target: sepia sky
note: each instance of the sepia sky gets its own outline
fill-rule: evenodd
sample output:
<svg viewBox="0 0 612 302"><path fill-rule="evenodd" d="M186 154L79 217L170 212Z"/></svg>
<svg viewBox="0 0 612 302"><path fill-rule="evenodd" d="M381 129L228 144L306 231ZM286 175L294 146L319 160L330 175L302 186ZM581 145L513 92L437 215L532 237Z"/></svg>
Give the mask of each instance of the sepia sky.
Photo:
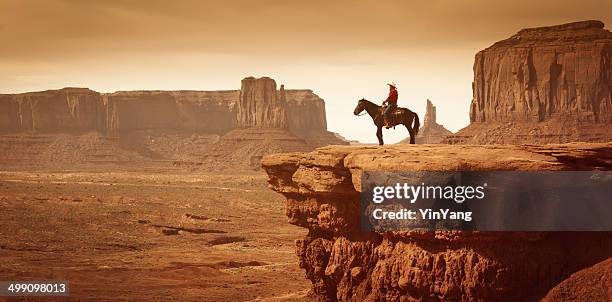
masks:
<svg viewBox="0 0 612 302"><path fill-rule="evenodd" d="M348 138L375 143L375 129L367 117L352 116L356 100L363 97L379 103L387 94L386 82L395 81L398 85L400 106L406 106L423 116L426 99L431 99L437 107L438 122L454 132L467 125L471 88L473 59L476 52L499 40L507 38L522 28L551 25L589 19L599 19L612 28L612 0L555 1L489 1L483 0L447 1L436 0L422 1L255 1L145 0L139 1L29 0L0 0L0 94L61 88L66 86L87 87L100 92L148 89L173 90L183 89L204 90L239 89L241 79L247 76L270 76L288 89L310 88L326 101L328 128ZM406 129L384 131L388 142L395 142L407 136Z"/></svg>

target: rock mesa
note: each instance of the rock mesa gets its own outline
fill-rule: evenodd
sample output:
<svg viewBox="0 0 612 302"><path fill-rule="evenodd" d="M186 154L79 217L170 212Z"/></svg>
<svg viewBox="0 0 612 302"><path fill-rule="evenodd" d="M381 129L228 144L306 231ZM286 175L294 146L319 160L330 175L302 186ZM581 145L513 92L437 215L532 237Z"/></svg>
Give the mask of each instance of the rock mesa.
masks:
<svg viewBox="0 0 612 302"><path fill-rule="evenodd" d="M278 90L274 79L247 77L242 82L241 90L209 91L120 91L112 93L101 93L84 88L72 88L15 94L0 94L0 165L54 165L78 162L86 165L101 163L117 163L133 160L148 162L168 162L183 163L207 169L258 169L260 160L264 155L277 152L306 151L329 144L347 144L327 129L324 101L310 90L302 89L285 90L283 84Z"/></svg>
<svg viewBox="0 0 612 302"><path fill-rule="evenodd" d="M449 139L449 143L540 143L582 141L609 141L612 137L612 131L608 126L612 119L612 33L604 28L604 24L599 21L585 21L554 26L524 29L507 39L498 42L476 54L474 64L473 97L470 107L470 125Z"/></svg>
<svg viewBox="0 0 612 302"><path fill-rule="evenodd" d="M277 91L277 84L273 79L265 77L257 79L252 77L243 78L240 90L212 91L122 91L111 93L101 93L85 88L71 88L14 94L0 94L0 133L83 133L95 131L112 136L116 136L135 131L149 130L158 131L182 131L198 133L223 134L236 129L255 127L264 128L286 129L313 146L321 146L332 143L343 144L333 133L327 131L325 102L311 90L285 90L283 85Z"/></svg>

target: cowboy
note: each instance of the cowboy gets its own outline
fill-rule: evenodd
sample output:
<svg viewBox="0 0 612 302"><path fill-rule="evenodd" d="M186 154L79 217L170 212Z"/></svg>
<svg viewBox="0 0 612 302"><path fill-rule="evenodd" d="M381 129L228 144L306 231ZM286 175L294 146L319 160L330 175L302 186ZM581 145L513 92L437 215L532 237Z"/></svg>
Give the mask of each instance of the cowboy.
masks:
<svg viewBox="0 0 612 302"><path fill-rule="evenodd" d="M393 111L397 108L398 92L396 86L394 82L386 84L389 86L389 94L386 100L382 103L383 105L387 104L387 106L384 112L384 118L385 126L387 129L391 127L390 116Z"/></svg>

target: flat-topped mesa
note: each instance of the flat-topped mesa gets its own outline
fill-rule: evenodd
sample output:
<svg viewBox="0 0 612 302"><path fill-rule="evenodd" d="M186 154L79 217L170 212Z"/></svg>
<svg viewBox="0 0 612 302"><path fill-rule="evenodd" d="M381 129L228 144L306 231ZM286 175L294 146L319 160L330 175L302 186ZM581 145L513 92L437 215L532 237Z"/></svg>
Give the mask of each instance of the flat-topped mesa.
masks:
<svg viewBox="0 0 612 302"><path fill-rule="evenodd" d="M287 105L284 93L284 88L277 94L276 83L272 78L264 77L257 79L253 77L248 77L242 80L237 112L237 126L244 128L252 127L269 128L288 128L287 117Z"/></svg>
<svg viewBox="0 0 612 302"><path fill-rule="evenodd" d="M609 170L612 166L612 143L572 143L573 144L537 146L478 146L430 145L424 146L399 144L382 147L366 146L328 146L306 153L271 154L262 160L262 166L268 174L270 187L286 197L286 212L290 223L309 229L308 235L296 243L299 263L312 283L314 293L323 301L535 301L544 296L549 289L572 273L606 259L612 256L612 232L479 232L445 231L428 232L416 231L373 233L362 232L360 226L360 201L362 171L484 171Z"/></svg>
<svg viewBox="0 0 612 302"><path fill-rule="evenodd" d="M275 80L265 77L258 79L249 77L242 80L241 90L205 91L184 90L174 91L149 90L123 91L102 94L85 88L71 88L14 94L0 94L0 133L82 133L94 131L114 137L130 132L139 131L176 131L222 135L236 129L247 128L270 128L288 130L314 147L330 144L346 144L332 133L327 131L325 108L325 102L311 90L303 89L285 90L283 85L277 91Z"/></svg>
<svg viewBox="0 0 612 302"><path fill-rule="evenodd" d="M605 25L603 22L596 20L589 20L557 25L522 29L518 33L507 39L495 43L492 47L502 46L521 45L532 43L566 43L589 42L600 40L607 40L612 38L612 33L604 29Z"/></svg>
<svg viewBox="0 0 612 302"><path fill-rule="evenodd" d="M478 53L474 65L474 94L470 111L471 122L504 121L523 121L540 122L551 118L574 119L593 122L612 122L612 99L611 95L612 79L612 34L603 28L603 23L596 21L588 21L556 26L522 30L510 39L502 41Z"/></svg>
<svg viewBox="0 0 612 302"><path fill-rule="evenodd" d="M612 133L607 126L612 120L612 33L604 28L601 21L584 21L555 26L524 29L509 38L498 42L476 54L474 66L473 97L470 108L471 125L457 133L455 141L467 143L513 143L522 142L541 143L579 141L610 141Z"/></svg>

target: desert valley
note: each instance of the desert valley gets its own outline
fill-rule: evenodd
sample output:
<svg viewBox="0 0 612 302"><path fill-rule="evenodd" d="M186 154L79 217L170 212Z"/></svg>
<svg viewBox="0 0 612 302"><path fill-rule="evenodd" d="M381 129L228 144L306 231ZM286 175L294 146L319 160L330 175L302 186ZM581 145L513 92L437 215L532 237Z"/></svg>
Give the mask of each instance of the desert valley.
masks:
<svg viewBox="0 0 612 302"><path fill-rule="evenodd" d="M469 111L470 124L456 133L446 130L437 116L446 109L428 99L416 146L403 142L382 146L347 141L341 134L328 131L325 101L312 90L285 88L281 79L245 77L237 90L207 91L175 91L149 90L102 93L84 87L0 95L0 258L0 280L70 280L70 300L114 301L575 301L577 296L600 302L612 296L612 232L468 232L458 231L363 233L359 228L360 173L367 170L428 171L573 171L612 170L612 35L600 21L585 21L546 27L525 29L476 53L474 64L473 95ZM364 131L375 133L374 125L364 123Z"/></svg>

